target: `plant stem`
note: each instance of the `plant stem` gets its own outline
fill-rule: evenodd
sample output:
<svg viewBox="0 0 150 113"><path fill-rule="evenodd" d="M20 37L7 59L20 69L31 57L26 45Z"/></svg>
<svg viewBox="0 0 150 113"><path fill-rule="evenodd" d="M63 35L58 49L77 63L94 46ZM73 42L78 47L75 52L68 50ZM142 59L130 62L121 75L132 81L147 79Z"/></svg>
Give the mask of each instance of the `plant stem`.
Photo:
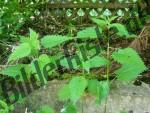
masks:
<svg viewBox="0 0 150 113"><path fill-rule="evenodd" d="M110 48L109 35L107 37L108 41L107 39L107 60L110 61ZM110 69L110 64L108 62L106 72L107 79L108 84L109 83L109 79ZM102 113L106 113L107 111L107 106L108 96L105 101L105 105L104 112Z"/></svg>
<svg viewBox="0 0 150 113"><path fill-rule="evenodd" d="M107 81L109 81L109 76L110 68L110 64L108 62L107 67L106 73L107 77ZM107 47L107 60L111 59L110 58L110 52L109 48L110 44L109 46L109 42L108 40Z"/></svg>

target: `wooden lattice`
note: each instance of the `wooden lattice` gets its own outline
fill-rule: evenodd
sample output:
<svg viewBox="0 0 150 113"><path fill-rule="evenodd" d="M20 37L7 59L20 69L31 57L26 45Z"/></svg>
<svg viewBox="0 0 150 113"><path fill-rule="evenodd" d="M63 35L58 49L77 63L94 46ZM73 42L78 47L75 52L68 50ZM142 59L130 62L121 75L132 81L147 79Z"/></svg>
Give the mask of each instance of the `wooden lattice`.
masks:
<svg viewBox="0 0 150 113"><path fill-rule="evenodd" d="M68 18L83 17L106 15L110 16L113 15L124 16L126 15L131 16L131 13L137 15L138 15L138 7L139 5L138 0L51 0L42 7L44 10L45 8L50 11L49 12L50 14L56 17L58 17L62 16ZM146 6L145 4L140 4L140 8L142 8ZM37 12L38 15L39 13L39 11L35 11Z"/></svg>
<svg viewBox="0 0 150 113"><path fill-rule="evenodd" d="M140 14L144 14L140 12L144 9L148 7L145 1L142 2L138 0L40 0L42 1L36 0L31 0L32 4L37 4L34 11L33 20L31 23L27 24L27 28L31 26L33 28L37 29L37 32L39 29L43 29L44 33L41 34L56 33L63 33L66 29L70 29L71 28L72 24L76 26L76 29L89 26L93 26L90 24L93 24L90 19L92 17L97 17L102 15L113 16L118 16L123 17L124 20L131 19L135 20L134 19L139 15L142 17ZM22 1L27 2L26 0L22 0ZM71 22L71 26L70 25Z"/></svg>

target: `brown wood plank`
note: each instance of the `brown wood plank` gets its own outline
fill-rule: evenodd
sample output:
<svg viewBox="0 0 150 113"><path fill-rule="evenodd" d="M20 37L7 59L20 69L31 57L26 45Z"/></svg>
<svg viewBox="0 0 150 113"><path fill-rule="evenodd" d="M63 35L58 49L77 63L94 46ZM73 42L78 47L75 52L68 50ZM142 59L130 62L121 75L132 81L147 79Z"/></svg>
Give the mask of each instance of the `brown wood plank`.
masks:
<svg viewBox="0 0 150 113"><path fill-rule="evenodd" d="M116 9L117 8L118 9L119 8L120 9L133 7L137 5L138 4L130 3L123 3L125 4L121 3L106 3L108 4L102 3L95 4L93 3L94 4L84 3L75 3L77 4L71 3L63 3L65 4L61 3L55 3L53 4L47 4L48 8L54 9L57 8L103 8Z"/></svg>

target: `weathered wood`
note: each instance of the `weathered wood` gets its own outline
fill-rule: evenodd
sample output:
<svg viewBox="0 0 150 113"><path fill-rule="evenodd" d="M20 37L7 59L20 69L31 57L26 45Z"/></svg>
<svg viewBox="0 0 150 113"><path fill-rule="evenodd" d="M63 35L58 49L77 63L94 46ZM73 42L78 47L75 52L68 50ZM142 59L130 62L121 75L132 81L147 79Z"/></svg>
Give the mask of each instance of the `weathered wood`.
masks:
<svg viewBox="0 0 150 113"><path fill-rule="evenodd" d="M53 9L54 8L58 8L56 9L61 8L69 8L67 9L72 8L92 8L90 9L95 8L102 8L115 9L119 9L130 8L136 6L136 4L134 3L123 3L125 4L119 3L110 3L104 4L106 3L102 3L94 4L96 3L91 4L87 3L75 3L77 4L70 3L63 3L65 4L61 3L57 3L51 4L49 2L48 7L48 8Z"/></svg>

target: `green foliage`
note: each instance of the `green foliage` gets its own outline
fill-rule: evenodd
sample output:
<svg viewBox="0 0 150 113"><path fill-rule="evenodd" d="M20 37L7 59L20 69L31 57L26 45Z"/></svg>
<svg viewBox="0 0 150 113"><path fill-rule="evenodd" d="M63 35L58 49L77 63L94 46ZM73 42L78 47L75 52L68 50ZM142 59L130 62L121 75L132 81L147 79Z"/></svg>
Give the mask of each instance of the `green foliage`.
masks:
<svg viewBox="0 0 150 113"><path fill-rule="evenodd" d="M40 49L40 44L39 39L38 41L39 36L34 30L30 29L29 28L30 34L29 32L29 37L21 37L20 40L21 43L28 43L30 45L31 51L31 55L36 56L37 56Z"/></svg>
<svg viewBox="0 0 150 113"><path fill-rule="evenodd" d="M94 56L93 58L89 59L86 61L84 61L80 56L80 60L81 62L78 66L75 60L72 60L73 69L83 69L87 71L88 73L90 69L99 67L106 66L109 62L106 58L98 56ZM70 67L70 65L68 63L67 58L65 58L61 60L61 65L69 69Z"/></svg>
<svg viewBox="0 0 150 113"><path fill-rule="evenodd" d="M128 113L123 111L122 111L119 113Z"/></svg>
<svg viewBox="0 0 150 113"><path fill-rule="evenodd" d="M97 34L95 28L96 27L91 27L87 28L83 30L78 32L77 34L77 38L80 39L93 39L97 38ZM100 33L102 33L102 29L100 27L99 29Z"/></svg>
<svg viewBox="0 0 150 113"><path fill-rule="evenodd" d="M51 62L50 57L48 55L44 54L43 54L38 57L40 58L38 58L34 60L33 61L31 64L33 74L34 73L36 73L36 70L33 63L35 60L37 60L40 68L42 71L43 69L46 64Z"/></svg>
<svg viewBox="0 0 150 113"><path fill-rule="evenodd" d="M87 71L88 73L91 68L95 68L105 66L108 64L109 64L109 62L106 58L98 56L96 56L92 58L84 62L83 61L81 67Z"/></svg>
<svg viewBox="0 0 150 113"><path fill-rule="evenodd" d="M118 16L114 16L110 18L103 16L98 17L100 18L91 18L91 20L95 23L101 28L104 30L108 29L108 26L111 25L111 24L114 20L118 18Z"/></svg>
<svg viewBox="0 0 150 113"><path fill-rule="evenodd" d="M88 92L95 96L96 96L96 100L99 102L100 102L104 99L109 95L109 85L108 81L100 81L100 82L96 79L91 79L93 80L89 80L88 83Z"/></svg>
<svg viewBox="0 0 150 113"><path fill-rule="evenodd" d="M130 48L125 48L127 49L120 49L116 52L113 53L112 56L114 60L122 64L122 67L119 69L115 71L115 72L120 80L129 81L134 80L138 75L139 77L139 74L146 70L146 67L138 54L134 50Z"/></svg>
<svg viewBox="0 0 150 113"><path fill-rule="evenodd" d="M49 36L44 36L41 40L41 44L46 48L50 48L51 49L53 47L60 45L62 43L72 39L73 38L65 36L57 35L47 35Z"/></svg>
<svg viewBox="0 0 150 113"><path fill-rule="evenodd" d="M31 51L30 45L28 43L25 43L21 44L17 47L16 48L13 53L9 56L8 62L18 60L19 59L27 56L30 55Z"/></svg>
<svg viewBox="0 0 150 113"><path fill-rule="evenodd" d="M24 4L23 8L22 6L19 2L18 0L1 0L0 3L0 8L1 6L0 13L0 38L5 41L10 40L18 40L18 38L19 32L17 31L21 30L22 27L25 23L30 17L30 16L34 14L33 13L35 9L33 7L34 3L32 6L30 3Z"/></svg>
<svg viewBox="0 0 150 113"><path fill-rule="evenodd" d="M74 103L76 103L78 100L83 94L85 89L86 89L87 85L87 81L84 77L80 76L76 76L78 77L73 77L69 83L69 84L64 86L60 91L59 93L59 97L61 100L65 100L69 99Z"/></svg>
<svg viewBox="0 0 150 113"><path fill-rule="evenodd" d="M63 58L60 62L61 66L65 66L64 67L69 69L73 68L74 69L79 69L79 68L81 64L77 65L76 61L74 60L71 61L72 65L72 67L70 66L68 60L67 61L68 56L67 58Z"/></svg>
<svg viewBox="0 0 150 113"><path fill-rule="evenodd" d="M31 71L29 65L25 64L19 64L15 65L9 66L4 69L0 71L0 74L5 75L6 75L15 79L19 81L22 81L23 80L22 75L20 70L23 68L24 68L27 74L28 79L30 77L30 73Z"/></svg>
<svg viewBox="0 0 150 113"><path fill-rule="evenodd" d="M60 91L59 94L59 98L62 100L66 100L70 99L73 103L76 103L80 97L84 94L84 89L85 91L86 87L88 92L96 97L96 101L100 103L103 99L106 99L109 94L110 89L109 76L111 75L110 71L111 63L112 62L116 61L123 66L113 72L116 74L117 79L128 82L135 79L141 73L146 70L146 67L140 57L133 49L129 48L123 49L119 49L118 51L114 51L111 56L109 44L109 37L107 37L111 34L109 32L110 30L115 28L116 30L114 33L120 37L125 37L127 38L136 37L136 35L130 35L125 26L119 23L112 23L117 17L108 18L106 17L100 17L100 19L97 19L93 18L92 21L93 21L101 28L99 33L103 34L106 40L108 47L107 45L106 57L102 56L101 57L98 55L85 61L82 58L80 52L76 54L80 57L81 61L81 62L78 66L75 61L72 62L73 66L73 69L83 69L90 73L90 69L93 68L104 66L106 66L106 79L108 80L102 81L98 81L97 79L83 80L79 77L73 77L69 83L69 84L64 86ZM93 28L89 27L91 28L87 28L84 30L80 31L77 33L77 37L81 39L88 39L96 37L96 33ZM65 57L62 61L61 65L65 67L69 68L69 66L66 58Z"/></svg>
<svg viewBox="0 0 150 113"><path fill-rule="evenodd" d="M37 109L36 113L55 113L53 109L50 107L46 105L44 106L42 106L38 111Z"/></svg>
<svg viewBox="0 0 150 113"><path fill-rule="evenodd" d="M129 38L135 38L138 36L130 34L129 34L128 30L126 28L123 24L117 23L113 23L113 21L119 17L116 16L114 16L110 18L108 17L93 18L91 20L95 23L101 28L102 28L103 32L108 31L112 29L115 29L114 32L117 36Z"/></svg>
<svg viewBox="0 0 150 113"><path fill-rule="evenodd" d="M34 31L35 30L29 29L29 37L20 37L20 43L11 54L8 59L8 63L16 63L18 60L18 64L12 65L8 65L7 67L0 71L0 74L9 76L18 80L23 80L22 76L17 76L22 74L21 73L20 69L24 68L27 74L28 78L32 75L37 76L36 82L41 79L38 78L36 70L34 64L33 64L35 60L38 61L39 67L43 77L44 77L44 68L48 63L52 63L58 67L66 68L72 70L79 71L81 76L77 75L75 76L71 76L69 83L65 85L58 93L59 100L71 102L68 104L66 104L62 110L62 113L77 113L76 102L83 96L85 92L89 93L96 97L96 101L100 102L108 97L110 89L110 76L115 74L116 78L123 81L129 82L135 79L141 73L146 70L146 67L138 54L134 50L130 48L120 49L112 52L110 49L110 38L113 33L115 36L124 37L128 38L135 37L135 35L130 35L125 26L119 23L114 23L112 22L118 18L116 17L101 17L99 18L92 18L92 21L97 24L101 35L103 36L105 42L108 47L101 52L92 57L91 58L91 54L96 53L89 47L90 50L83 55L81 51L79 45L75 46L75 51L72 56L64 56L62 50L61 45L66 43L66 42L74 40L79 43L83 41L89 39L95 39L99 37L96 32L95 27L89 27L77 32L77 36L73 37L64 36L58 35L49 35L45 36L39 40L39 34ZM96 68L98 69L103 67L105 73L102 75L105 80L101 81L99 76L93 78L91 71ZM48 106L44 106L35 112L38 113L54 113L53 109ZM78 65L75 59L72 60L73 67L72 68L69 66L67 59L76 56L77 56L80 63ZM116 62L122 66L111 73L112 62ZM19 60L23 58L27 56L29 61L22 64L22 60ZM53 73L57 69L53 69L47 74L52 77ZM65 57L58 62L54 62L62 56ZM0 103L4 106L4 110L6 108L4 103ZM69 49L67 50L73 50L69 45ZM86 60L85 61L84 56L87 56ZM44 79L44 82L47 82L47 79ZM111 31L115 29L117 31ZM46 52L48 54L42 54ZM81 45L86 45L82 43ZM69 36L73 36L72 34ZM52 48L54 48L55 52ZM42 45L42 50L41 48ZM97 48L100 49L102 48ZM50 68L52 67L47 67ZM79 38L79 42L78 41Z"/></svg>
<svg viewBox="0 0 150 113"><path fill-rule="evenodd" d="M108 18L108 21L111 23L117 19L119 17L117 16L113 16L110 18Z"/></svg>
<svg viewBox="0 0 150 113"><path fill-rule="evenodd" d="M103 29L103 30L107 28L107 26L109 23L109 22L105 20L107 19L102 19L92 18L91 20L95 23L101 28Z"/></svg>
<svg viewBox="0 0 150 113"><path fill-rule="evenodd" d="M49 71L46 76L45 75L44 70L43 70L46 64L51 63L54 61L55 61L55 55L54 57L50 56L49 56L46 54L42 54L39 56L40 57L35 59L31 62L30 67L31 65L31 70L32 74L35 74L35 77L38 82L40 82L40 78L37 74L37 71L35 67L34 62L37 61L41 72L42 74L43 80L44 78L44 83L46 84L47 82L47 78L45 78L47 76L52 76L52 72L53 74L54 70Z"/></svg>
<svg viewBox="0 0 150 113"><path fill-rule="evenodd" d="M0 100L0 113L9 113L9 108L7 104L8 103L4 103L6 102Z"/></svg>
<svg viewBox="0 0 150 113"><path fill-rule="evenodd" d="M63 100L61 101L68 100L69 99L71 94L70 93L69 85L65 85L64 87L63 85L63 89L62 87L58 93L59 100Z"/></svg>
<svg viewBox="0 0 150 113"><path fill-rule="evenodd" d="M65 105L63 109L62 108L62 113L77 113L77 109L76 106L70 103L70 104Z"/></svg>
<svg viewBox="0 0 150 113"><path fill-rule="evenodd" d="M76 103L78 99L82 96L84 91L87 86L87 81L84 77L80 76L81 77L73 77L69 84L70 92L70 98L72 102Z"/></svg>
<svg viewBox="0 0 150 113"><path fill-rule="evenodd" d="M38 37L38 34L34 31L31 29L30 30L30 37L21 37L21 41L20 39L21 44L15 48L14 52L9 56L8 62L18 60L21 58L26 57L31 55L33 56L37 56L38 53L40 48Z"/></svg>
<svg viewBox="0 0 150 113"><path fill-rule="evenodd" d="M114 23L109 26L111 28L109 29L114 28L117 30L117 35L122 37L125 36L125 37L129 36L129 34L125 26L121 24L117 23Z"/></svg>

